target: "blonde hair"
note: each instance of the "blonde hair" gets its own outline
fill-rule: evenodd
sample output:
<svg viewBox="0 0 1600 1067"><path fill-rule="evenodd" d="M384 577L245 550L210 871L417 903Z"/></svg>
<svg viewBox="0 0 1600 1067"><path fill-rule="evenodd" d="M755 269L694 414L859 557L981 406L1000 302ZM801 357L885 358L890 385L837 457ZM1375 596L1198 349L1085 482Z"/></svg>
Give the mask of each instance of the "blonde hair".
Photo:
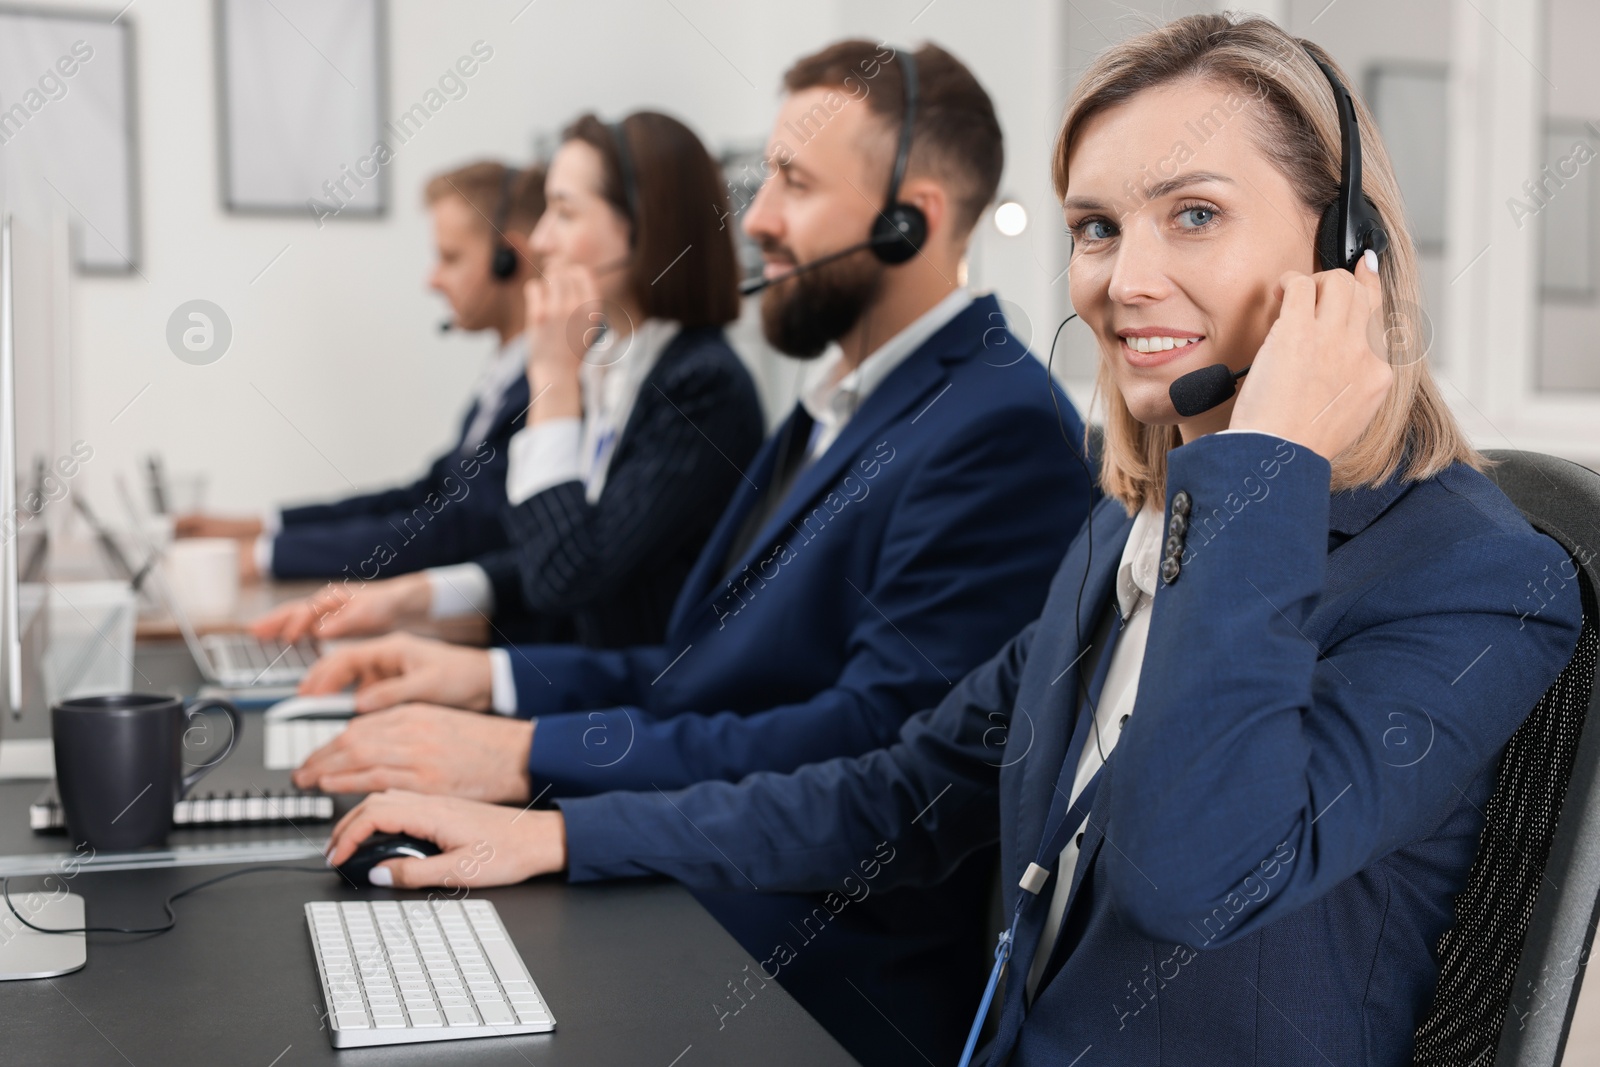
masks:
<svg viewBox="0 0 1600 1067"><path fill-rule="evenodd" d="M1317 217L1337 197L1341 136L1332 92L1312 53L1350 85L1342 70L1320 46L1292 37L1272 21L1258 16L1223 13L1191 15L1150 29L1113 46L1097 56L1072 92L1055 149L1052 176L1057 198L1066 196L1068 156L1073 136L1087 119L1152 87L1191 77L1247 93L1263 105L1250 129L1261 150ZM1402 480L1423 481L1459 460L1482 472L1494 463L1473 449L1438 391L1417 333L1422 323L1422 298L1416 250L1410 236L1390 158L1364 101L1352 91L1361 138L1363 191L1374 204L1389 235L1389 248L1380 258L1385 348L1395 374L1389 393L1367 431L1332 460L1331 491L1384 484L1405 461ZM1167 452L1183 443L1177 425L1147 425L1134 418L1116 386L1110 362L1097 359L1096 395L1105 395L1106 415L1099 483L1106 495L1120 500L1131 516L1151 501L1165 503Z"/></svg>

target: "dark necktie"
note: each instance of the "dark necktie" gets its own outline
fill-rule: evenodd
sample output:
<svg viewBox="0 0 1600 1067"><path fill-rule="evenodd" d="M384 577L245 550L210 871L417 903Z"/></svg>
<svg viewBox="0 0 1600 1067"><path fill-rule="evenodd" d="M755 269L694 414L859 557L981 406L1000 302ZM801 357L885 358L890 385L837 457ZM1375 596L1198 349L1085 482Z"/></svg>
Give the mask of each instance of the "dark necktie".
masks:
<svg viewBox="0 0 1600 1067"><path fill-rule="evenodd" d="M733 541L724 562L724 575L733 570L752 546L757 536L776 512L799 474L805 467L815 421L803 405L797 404L780 440L772 476L767 487L758 495Z"/></svg>

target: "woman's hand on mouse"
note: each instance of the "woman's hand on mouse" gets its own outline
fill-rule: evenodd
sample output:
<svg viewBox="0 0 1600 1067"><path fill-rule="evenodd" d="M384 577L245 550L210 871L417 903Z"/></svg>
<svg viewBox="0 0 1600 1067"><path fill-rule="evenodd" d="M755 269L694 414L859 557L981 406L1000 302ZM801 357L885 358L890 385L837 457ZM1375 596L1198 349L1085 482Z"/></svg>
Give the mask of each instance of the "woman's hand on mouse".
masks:
<svg viewBox="0 0 1600 1067"><path fill-rule="evenodd" d="M402 790L370 795L338 822L331 835L326 858L332 867L344 863L374 833L401 833L432 841L442 849L439 855L425 858L402 858L386 861L374 870L387 870L393 886L403 888L442 886L450 889L514 884L535 876L563 870L567 864L564 819L559 811L507 807L450 797L427 796Z"/></svg>
<svg viewBox="0 0 1600 1067"><path fill-rule="evenodd" d="M1382 292L1375 253L1365 253L1353 274L1340 268L1311 275L1291 271L1280 276L1281 310L1244 379L1231 414L1229 429L1250 429L1270 433L1311 449L1329 461L1356 441L1372 422L1389 390L1395 374L1384 352L1384 333L1378 326L1382 310Z"/></svg>

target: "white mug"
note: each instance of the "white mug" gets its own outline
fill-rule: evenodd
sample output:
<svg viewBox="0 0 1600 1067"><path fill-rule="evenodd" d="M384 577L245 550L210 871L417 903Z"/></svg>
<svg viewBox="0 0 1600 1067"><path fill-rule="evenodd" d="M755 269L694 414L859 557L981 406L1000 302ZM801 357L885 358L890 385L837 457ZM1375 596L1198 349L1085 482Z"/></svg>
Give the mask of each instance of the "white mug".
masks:
<svg viewBox="0 0 1600 1067"><path fill-rule="evenodd" d="M187 538L176 540L166 548L163 564L172 593L182 610L195 622L227 621L236 613L239 597L239 564L240 542L230 538Z"/></svg>

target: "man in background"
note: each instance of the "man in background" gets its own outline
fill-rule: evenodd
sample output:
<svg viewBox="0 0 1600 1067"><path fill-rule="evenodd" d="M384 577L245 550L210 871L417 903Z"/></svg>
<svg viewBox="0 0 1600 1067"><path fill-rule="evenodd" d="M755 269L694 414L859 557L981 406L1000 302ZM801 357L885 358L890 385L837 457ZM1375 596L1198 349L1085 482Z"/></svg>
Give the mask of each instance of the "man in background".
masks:
<svg viewBox="0 0 1600 1067"><path fill-rule="evenodd" d="M469 559L507 544L499 516L504 505L507 442L522 425L529 402L522 335L525 315L524 284L536 274L527 238L545 208L543 167L516 169L487 160L437 175L423 191L431 215L437 259L428 284L451 305L450 330L495 332L499 349L479 376L457 440L416 482L332 502L286 508L261 518L233 518L201 514L179 517L177 536L219 536L239 539L241 573L247 578L339 578L363 582Z"/></svg>

